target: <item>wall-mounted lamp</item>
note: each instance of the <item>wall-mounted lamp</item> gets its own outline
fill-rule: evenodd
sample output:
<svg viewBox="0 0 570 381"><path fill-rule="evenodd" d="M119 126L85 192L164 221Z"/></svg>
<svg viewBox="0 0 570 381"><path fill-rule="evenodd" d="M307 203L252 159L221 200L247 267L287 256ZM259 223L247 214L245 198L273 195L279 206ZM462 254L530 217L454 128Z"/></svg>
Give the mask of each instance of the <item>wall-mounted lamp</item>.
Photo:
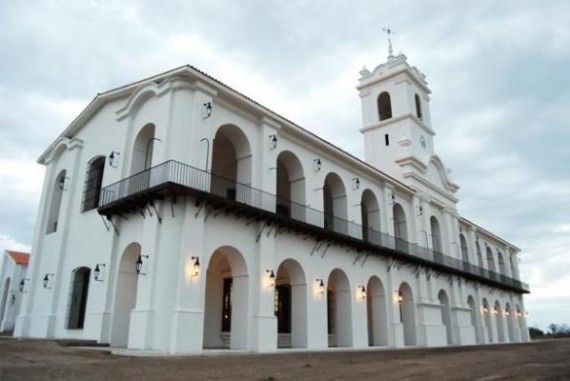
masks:
<svg viewBox="0 0 570 381"><path fill-rule="evenodd" d="M277 148L278 139L276 135L274 134L270 135L269 136L270 145L270 149L274 149Z"/></svg>
<svg viewBox="0 0 570 381"><path fill-rule="evenodd" d="M396 198L394 193L393 190L388 198L388 203L389 205L393 205L395 204Z"/></svg>
<svg viewBox="0 0 570 381"><path fill-rule="evenodd" d="M190 258L194 261L193 266L193 275L191 276L198 276L199 274L200 268L200 264L199 257L197 256L193 256Z"/></svg>
<svg viewBox="0 0 570 381"><path fill-rule="evenodd" d="M510 315L510 311L505 311L505 316L509 317Z"/></svg>
<svg viewBox="0 0 570 381"><path fill-rule="evenodd" d="M268 275L268 287L273 287L275 284L275 275L273 270L266 270L266 274Z"/></svg>
<svg viewBox="0 0 570 381"><path fill-rule="evenodd" d="M360 295L358 295L361 300L365 300L366 298L366 290L364 285L358 285L357 287L359 294Z"/></svg>
<svg viewBox="0 0 570 381"><path fill-rule="evenodd" d="M319 172L321 170L322 164L321 159L319 158L315 158L313 161L313 168L315 172Z"/></svg>
<svg viewBox="0 0 570 381"><path fill-rule="evenodd" d="M46 273L43 279L43 287L46 289L50 289L52 288L50 284L50 279L54 277L55 275L50 273Z"/></svg>
<svg viewBox="0 0 570 381"><path fill-rule="evenodd" d="M423 214L423 207L424 206L420 205L418 207L418 216L422 216Z"/></svg>
<svg viewBox="0 0 570 381"><path fill-rule="evenodd" d="M16 301L16 297L14 293L13 295L12 293L11 298L10 304L13 305L14 305Z"/></svg>
<svg viewBox="0 0 570 381"><path fill-rule="evenodd" d="M117 151L111 151L111 152L109 155L108 160L109 166L116 168L116 161L118 160L118 156L120 156L120 153Z"/></svg>
<svg viewBox="0 0 570 381"><path fill-rule="evenodd" d="M493 314L496 315L498 314L498 309L495 307L493 311Z"/></svg>
<svg viewBox="0 0 570 381"><path fill-rule="evenodd" d="M146 273L141 273L142 265L143 267L143 261L142 259L143 257L147 259L150 257L147 255L143 255L139 254L139 255L136 262L136 271L137 275L146 275Z"/></svg>
<svg viewBox="0 0 570 381"><path fill-rule="evenodd" d="M212 109L212 103L210 102L204 102L203 105L205 109L205 115L203 119L207 119L207 118L211 117Z"/></svg>
<svg viewBox="0 0 570 381"><path fill-rule="evenodd" d="M65 187L66 181L70 178L66 176L61 176L63 177L60 177L58 185L59 185L60 190L65 190Z"/></svg>
<svg viewBox="0 0 570 381"><path fill-rule="evenodd" d="M399 291L398 290L397 300L398 304L402 304L403 302L403 296L401 292Z"/></svg>
<svg viewBox="0 0 570 381"><path fill-rule="evenodd" d="M518 312L517 313L517 317L520 317L518 318L522 317L522 313L520 311Z"/></svg>
<svg viewBox="0 0 570 381"><path fill-rule="evenodd" d="M319 293L322 295L324 294L325 287L323 279L319 278L318 277L315 281L317 285Z"/></svg>
<svg viewBox="0 0 570 381"><path fill-rule="evenodd" d="M358 177L353 177L355 178L352 178L353 189L356 190L358 190L360 187L360 181Z"/></svg>
<svg viewBox="0 0 570 381"><path fill-rule="evenodd" d="M100 279L101 271L100 267L105 267L107 266L103 263L97 263L94 270L93 275L94 273L94 280L97 281L102 281L104 280Z"/></svg>
<svg viewBox="0 0 570 381"><path fill-rule="evenodd" d="M488 313L488 309L485 305L483 308L483 312L486 313Z"/></svg>
<svg viewBox="0 0 570 381"><path fill-rule="evenodd" d="M27 282L31 279L27 278L22 278L19 284L19 291L23 293L25 292L25 288L26 282Z"/></svg>

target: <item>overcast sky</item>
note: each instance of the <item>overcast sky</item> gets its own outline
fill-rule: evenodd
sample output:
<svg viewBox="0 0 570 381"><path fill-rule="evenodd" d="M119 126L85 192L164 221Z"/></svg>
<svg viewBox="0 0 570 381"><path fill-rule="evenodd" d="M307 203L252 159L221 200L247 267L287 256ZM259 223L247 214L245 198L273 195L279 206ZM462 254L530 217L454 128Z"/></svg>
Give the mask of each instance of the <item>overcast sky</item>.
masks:
<svg viewBox="0 0 570 381"><path fill-rule="evenodd" d="M394 30L394 50L408 55L408 62L424 72L432 90L431 107L436 151L452 171L453 180L459 184L459 213L521 248L521 268L524 280L531 284L532 294L525 299L530 323L544 328L550 323L570 323L570 2L560 1L360 1L210 1L97 1L30 1L0 1L0 249L30 249L44 170L35 160L97 93L188 63L211 75L289 119L359 157L364 157L359 98L356 89L359 70L365 65L371 70L386 59L387 41L381 29L388 26Z"/></svg>

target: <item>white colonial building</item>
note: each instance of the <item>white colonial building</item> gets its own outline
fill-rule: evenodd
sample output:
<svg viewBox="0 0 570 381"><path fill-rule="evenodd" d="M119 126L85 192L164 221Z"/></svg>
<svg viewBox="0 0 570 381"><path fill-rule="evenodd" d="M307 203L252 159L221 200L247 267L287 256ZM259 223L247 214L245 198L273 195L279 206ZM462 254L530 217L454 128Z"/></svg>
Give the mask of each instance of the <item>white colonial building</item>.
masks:
<svg viewBox="0 0 570 381"><path fill-rule="evenodd" d="M29 261L29 253L10 250L6 250L3 255L0 261L0 332L5 332L13 330L16 318L20 309L22 299L22 295L26 290L26 284L29 280L26 276L27 269Z"/></svg>
<svg viewBox="0 0 570 381"><path fill-rule="evenodd" d="M433 148L435 131L430 122L429 91L424 75L407 63L405 55L390 56L386 63L362 72L358 89L361 98L366 161L360 160L193 67L185 66L98 95L38 160L47 168L33 246L29 285L15 331L16 336L88 339L118 347L174 353L198 353L211 348L227 348L266 353L285 347L319 350L333 346L350 348L464 345L528 341L523 298L529 287L519 280L518 248L457 214L457 188Z"/></svg>

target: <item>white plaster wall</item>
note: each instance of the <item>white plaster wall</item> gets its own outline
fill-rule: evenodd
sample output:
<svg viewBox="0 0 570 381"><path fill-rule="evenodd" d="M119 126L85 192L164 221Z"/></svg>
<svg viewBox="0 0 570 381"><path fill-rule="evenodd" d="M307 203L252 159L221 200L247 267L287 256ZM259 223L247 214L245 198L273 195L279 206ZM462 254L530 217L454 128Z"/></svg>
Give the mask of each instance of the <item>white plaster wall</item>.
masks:
<svg viewBox="0 0 570 381"><path fill-rule="evenodd" d="M131 319L116 342L130 343L131 347L177 353L200 352L203 345L220 345L220 341L203 342L202 331L213 332L218 329L219 321L205 320L204 315L217 315L221 305L205 298L207 264L216 248L230 245L242 254L248 273L236 280L236 288L243 288L242 301L236 305L236 317L241 307L243 314L236 323L242 330L232 332L232 347L260 351L275 350L277 341L272 292L263 283L265 269L277 270L280 263L291 257L300 264L306 276L306 304L298 310L306 314L306 345L310 350L327 348L326 315L326 297L318 292L316 279L327 279L336 267L346 274L350 287L344 321L350 321L348 343L357 348L368 347L366 301L358 297L357 286L366 285L371 276L378 276L385 287L389 346L402 346L404 341L395 294L403 281L410 285L414 296L415 325L412 330L418 345L439 345L441 341L441 313L433 294L437 287L445 288L455 312L456 331L469 330L464 309L465 300L452 299L450 286L432 284L423 274L418 280L415 266L399 264L388 269L390 260L371 257L364 262L357 252L333 245L325 251L326 244L315 251L315 241L275 230L233 215L201 208L191 199L180 198L174 206L169 198L155 203L163 222L158 221L156 211L113 219L120 235L117 235L107 220L108 231L96 210L80 213L84 177L88 161L96 155L108 155L112 150L120 153L116 168L105 165L103 185L108 185L128 176L131 166L131 148L139 130L148 123L155 123L155 137L162 139L153 146L152 166L173 159L205 169L206 145L201 138L210 139L210 158L217 128L227 124L238 126L247 136L251 150L251 185L275 194L276 157L286 149L299 157L305 177L307 205L318 210L323 210L322 189L326 175L334 171L341 178L346 192L347 220L361 224L360 205L363 190L370 189L379 202L381 231L393 234L391 191L395 188L396 200L405 208L408 224L408 241L418 242L418 222L412 191L397 183L388 183L362 170L357 170L319 142L304 140L286 131L277 123L240 108L240 104L227 98L218 98L215 91L207 88L196 89L179 79L171 83L175 91L165 91L167 84L128 103L126 99L113 100L97 112L76 136L84 141L83 147L64 151L48 164L42 207L47 209L53 180L62 168L68 170L70 179L63 195L59 231L45 236L45 212L40 212L39 229L34 242L33 276L28 297L29 332L20 330L22 336L87 338L112 343L117 294L128 290L117 289L120 259L125 249L132 242L140 242L143 255L149 255L138 281L135 309L120 312ZM105 264L102 282L90 281L85 330L65 330L65 314L71 272L82 265L93 269L97 263ZM196 278L185 273L192 256L198 256L202 265L201 272ZM40 281L45 273L54 273L53 288L44 290ZM444 240L450 242L446 219L439 213L438 218ZM212 117L204 119L201 107L205 101L213 101ZM277 149L270 149L267 144L269 133L278 135ZM491 306L498 297L476 296L473 290L465 290L472 293L480 307L481 297L487 297ZM318 157L322 162L321 171L314 172L313 160ZM468 333L461 333L459 343L473 341ZM358 177L361 183L359 190L352 187L352 177ZM115 112L129 103L128 111L123 116ZM221 296L221 290L211 289L213 297ZM361 231L351 230L350 235L360 237ZM393 108L394 115L401 111L396 104ZM405 133L407 126L402 124L400 133ZM396 90L391 99L400 99ZM397 142L391 135L391 145ZM502 306L507 301L499 297Z"/></svg>
<svg viewBox="0 0 570 381"><path fill-rule="evenodd" d="M2 263L0 267L0 298L6 295L5 305L1 306L5 309L0 312L2 319L0 319L0 332L12 330L14 328L16 317L20 310L22 302L22 293L19 289L19 285L21 280L26 278L27 269L28 265L22 265L16 264L6 252L2 259ZM7 289L5 289L7 282L8 277L10 281Z"/></svg>

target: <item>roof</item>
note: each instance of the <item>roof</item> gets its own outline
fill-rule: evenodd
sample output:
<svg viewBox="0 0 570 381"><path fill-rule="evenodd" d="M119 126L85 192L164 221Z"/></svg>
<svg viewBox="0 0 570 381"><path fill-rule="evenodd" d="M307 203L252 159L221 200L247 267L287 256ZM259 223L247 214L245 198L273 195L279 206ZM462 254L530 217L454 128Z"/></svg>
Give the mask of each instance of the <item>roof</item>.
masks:
<svg viewBox="0 0 570 381"><path fill-rule="evenodd" d="M29 259L30 255L29 253L21 252L18 251L6 250L6 253L17 263L15 264L26 265L29 263Z"/></svg>

